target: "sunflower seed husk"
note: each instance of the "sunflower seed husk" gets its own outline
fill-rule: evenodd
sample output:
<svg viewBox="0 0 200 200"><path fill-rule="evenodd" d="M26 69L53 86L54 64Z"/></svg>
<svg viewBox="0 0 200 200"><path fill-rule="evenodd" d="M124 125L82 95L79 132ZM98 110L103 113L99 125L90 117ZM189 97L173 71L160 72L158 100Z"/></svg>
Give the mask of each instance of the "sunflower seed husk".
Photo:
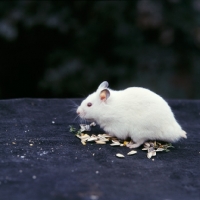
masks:
<svg viewBox="0 0 200 200"><path fill-rule="evenodd" d="M92 130L91 129L89 125L85 124L80 124L81 130L81 132L88 131Z"/></svg>
<svg viewBox="0 0 200 200"><path fill-rule="evenodd" d="M148 149L148 153L151 152L155 151L156 150L152 147L151 147L149 148Z"/></svg>
<svg viewBox="0 0 200 200"><path fill-rule="evenodd" d="M97 123L93 122L89 125L92 126L96 126L96 124Z"/></svg>
<svg viewBox="0 0 200 200"><path fill-rule="evenodd" d="M147 153L147 158L149 158L149 160L152 156L152 152L148 152L150 153Z"/></svg>
<svg viewBox="0 0 200 200"><path fill-rule="evenodd" d="M157 151L164 151L166 149L161 148L157 148L156 152Z"/></svg>
<svg viewBox="0 0 200 200"><path fill-rule="evenodd" d="M127 155L133 155L137 153L137 151L133 150L129 152L128 151Z"/></svg>
<svg viewBox="0 0 200 200"><path fill-rule="evenodd" d="M107 142L110 140L104 137L100 136L97 138L102 141Z"/></svg>
<svg viewBox="0 0 200 200"><path fill-rule="evenodd" d="M107 138L111 138L113 137L107 134L102 134L102 136Z"/></svg>
<svg viewBox="0 0 200 200"><path fill-rule="evenodd" d="M94 142L96 142L96 144L106 144L106 142L98 140Z"/></svg>
<svg viewBox="0 0 200 200"><path fill-rule="evenodd" d="M82 135L78 138L83 139L87 139L91 137L87 134L83 134L85 135Z"/></svg>
<svg viewBox="0 0 200 200"><path fill-rule="evenodd" d="M156 156L156 151L154 150L155 151L151 151L147 153L147 157L150 159L152 156Z"/></svg>
<svg viewBox="0 0 200 200"><path fill-rule="evenodd" d="M86 145L86 142L82 140L81 139L81 143L84 145Z"/></svg>
<svg viewBox="0 0 200 200"><path fill-rule="evenodd" d="M81 127L80 132L89 131L91 130L86 128L82 128Z"/></svg>
<svg viewBox="0 0 200 200"><path fill-rule="evenodd" d="M76 134L76 138L77 136L80 140L81 138L82 137L78 134Z"/></svg>
<svg viewBox="0 0 200 200"><path fill-rule="evenodd" d="M119 140L116 139L112 139L112 142L115 143L119 143Z"/></svg>
<svg viewBox="0 0 200 200"><path fill-rule="evenodd" d="M112 146L120 146L120 143L119 142L115 142L110 144Z"/></svg>
<svg viewBox="0 0 200 200"><path fill-rule="evenodd" d="M151 147L154 147L154 144L155 143L151 142L149 143Z"/></svg>
<svg viewBox="0 0 200 200"><path fill-rule="evenodd" d="M90 138L86 140L89 142L90 142L98 140L98 138L96 137L90 137Z"/></svg>
<svg viewBox="0 0 200 200"><path fill-rule="evenodd" d="M156 156L156 151L152 151L152 156Z"/></svg>
<svg viewBox="0 0 200 200"><path fill-rule="evenodd" d="M105 138L100 138L99 140L103 142L108 142L109 140Z"/></svg>
<svg viewBox="0 0 200 200"><path fill-rule="evenodd" d="M147 142L145 142L144 145L146 147L150 147L150 144Z"/></svg>
<svg viewBox="0 0 200 200"><path fill-rule="evenodd" d="M98 134L97 137L102 137L102 134Z"/></svg>
<svg viewBox="0 0 200 200"><path fill-rule="evenodd" d="M120 158L124 158L125 156L123 154L117 153L116 156Z"/></svg>
<svg viewBox="0 0 200 200"><path fill-rule="evenodd" d="M148 150L148 148L144 148L141 150Z"/></svg>

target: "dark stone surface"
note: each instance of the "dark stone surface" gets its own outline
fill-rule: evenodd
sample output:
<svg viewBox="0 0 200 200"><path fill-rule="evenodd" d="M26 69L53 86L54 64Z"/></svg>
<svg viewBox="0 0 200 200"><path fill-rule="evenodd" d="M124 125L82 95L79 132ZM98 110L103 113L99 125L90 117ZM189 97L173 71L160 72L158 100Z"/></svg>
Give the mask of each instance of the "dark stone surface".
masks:
<svg viewBox="0 0 200 200"><path fill-rule="evenodd" d="M69 132L69 124L78 128L79 120L75 118L76 103L80 103L81 99L11 99L11 100L0 100L0 195L2 200L21 200L25 199L34 200L76 199L91 200L143 199L176 200L200 200L200 101L178 100L168 100L169 104L174 112L177 119L187 133L188 139L180 141L174 144L174 148L169 153L163 152L159 152L153 161L146 157L146 152L142 151L140 146L136 155L120 159L114 156L117 152L125 154L130 151L127 147L113 147L108 144L104 145L90 144L82 145L79 139ZM94 132L99 133L103 133L98 127L94 127Z"/></svg>

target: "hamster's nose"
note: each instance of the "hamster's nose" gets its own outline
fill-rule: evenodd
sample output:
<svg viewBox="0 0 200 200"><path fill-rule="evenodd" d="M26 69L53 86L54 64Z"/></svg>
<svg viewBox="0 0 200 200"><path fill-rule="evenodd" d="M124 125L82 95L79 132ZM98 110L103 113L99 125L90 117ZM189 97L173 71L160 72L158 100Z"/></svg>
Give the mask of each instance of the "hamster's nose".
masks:
<svg viewBox="0 0 200 200"><path fill-rule="evenodd" d="M78 108L76 112L79 116L80 114L80 110Z"/></svg>

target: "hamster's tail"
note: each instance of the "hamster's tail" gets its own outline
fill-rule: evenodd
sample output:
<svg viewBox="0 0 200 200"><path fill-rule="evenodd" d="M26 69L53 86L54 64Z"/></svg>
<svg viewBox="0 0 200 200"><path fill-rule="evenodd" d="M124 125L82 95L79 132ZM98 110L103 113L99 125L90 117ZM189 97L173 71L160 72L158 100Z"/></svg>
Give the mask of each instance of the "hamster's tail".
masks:
<svg viewBox="0 0 200 200"><path fill-rule="evenodd" d="M182 137L186 139L187 137L187 133L186 132L182 130L181 134L181 138Z"/></svg>

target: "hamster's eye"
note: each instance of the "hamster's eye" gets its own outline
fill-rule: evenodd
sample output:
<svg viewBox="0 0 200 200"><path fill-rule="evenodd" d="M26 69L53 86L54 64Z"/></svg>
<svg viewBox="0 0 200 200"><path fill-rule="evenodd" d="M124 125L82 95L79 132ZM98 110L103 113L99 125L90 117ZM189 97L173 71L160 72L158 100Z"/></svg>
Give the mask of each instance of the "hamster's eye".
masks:
<svg viewBox="0 0 200 200"><path fill-rule="evenodd" d="M89 102L88 104L87 102L87 106L90 107L92 106L92 103Z"/></svg>

